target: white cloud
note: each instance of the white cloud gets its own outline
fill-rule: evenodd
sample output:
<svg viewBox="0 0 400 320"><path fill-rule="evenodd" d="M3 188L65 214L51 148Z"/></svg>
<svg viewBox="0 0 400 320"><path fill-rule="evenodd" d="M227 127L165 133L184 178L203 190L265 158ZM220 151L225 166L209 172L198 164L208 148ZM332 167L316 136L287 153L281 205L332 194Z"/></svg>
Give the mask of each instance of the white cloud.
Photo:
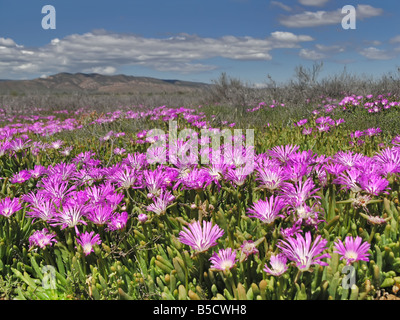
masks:
<svg viewBox="0 0 400 320"><path fill-rule="evenodd" d="M327 57L326 56L326 55L320 52L314 50L308 49L301 49L299 53L299 56L304 59L311 60L321 60Z"/></svg>
<svg viewBox="0 0 400 320"><path fill-rule="evenodd" d="M313 6L322 6L326 4L329 0L299 0L299 1L302 5Z"/></svg>
<svg viewBox="0 0 400 320"><path fill-rule="evenodd" d="M98 66L100 67L95 67L85 70L84 71L84 72L93 73L97 73L101 74L110 75L115 74L116 70L117 71L115 67L109 66Z"/></svg>
<svg viewBox="0 0 400 320"><path fill-rule="evenodd" d="M236 60L272 60L271 50L282 48L299 48L302 42L314 41L312 37L305 35L298 35L288 32L275 31L265 38L226 36L219 38L207 38L194 35L182 34L166 38L147 38L130 34L110 33L98 30L83 34L73 34L61 39L54 39L46 46L25 48L16 44L13 40L0 38L0 51L4 64L0 64L0 73L28 74L33 73L48 74L60 72L94 72L106 74L113 74L122 66L136 65L148 67L160 71L171 71L185 73L214 70L216 66L209 64L203 60L219 57Z"/></svg>
<svg viewBox="0 0 400 320"><path fill-rule="evenodd" d="M322 51L320 52L333 53L337 53L344 52L345 50L345 48L343 46L339 45L332 45L328 46L319 44L316 44L315 46L317 50Z"/></svg>
<svg viewBox="0 0 400 320"><path fill-rule="evenodd" d="M390 39L390 43L400 43L400 35L398 35Z"/></svg>
<svg viewBox="0 0 400 320"><path fill-rule="evenodd" d="M287 32L277 31L272 33L271 34L272 38L277 40L280 41L290 42L294 43L306 41L312 41L313 39L312 37L305 35L296 35L290 32Z"/></svg>
<svg viewBox="0 0 400 320"><path fill-rule="evenodd" d="M336 24L341 25L342 20L345 15L342 13L341 8L334 11L325 11L321 10L317 11L305 11L301 13L289 16L280 17L279 22L286 27L300 28L305 27L316 27L326 25L331 25ZM356 8L356 18L362 20L364 19L382 15L384 11L380 8L376 8L369 5L359 4Z"/></svg>
<svg viewBox="0 0 400 320"><path fill-rule="evenodd" d="M369 59L374 60L389 60L394 58L395 56L391 53L385 50L376 48L377 47L367 47L369 48L362 49L359 53Z"/></svg>

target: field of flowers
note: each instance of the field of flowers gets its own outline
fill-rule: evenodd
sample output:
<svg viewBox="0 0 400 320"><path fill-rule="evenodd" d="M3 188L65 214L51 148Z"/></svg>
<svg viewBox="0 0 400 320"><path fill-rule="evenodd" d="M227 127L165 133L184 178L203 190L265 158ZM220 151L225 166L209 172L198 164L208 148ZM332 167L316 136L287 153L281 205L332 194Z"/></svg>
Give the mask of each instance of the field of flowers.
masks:
<svg viewBox="0 0 400 320"><path fill-rule="evenodd" d="M297 118L291 113L286 122L278 121L278 115L289 115L290 106L276 101L259 103L235 113L216 106L176 107L161 106L154 108L132 107L101 114L89 109L51 111L38 109L25 114L12 114L0 109L0 299L52 300L70 299L193 300L231 299L246 300L348 300L377 299L385 294L395 297L400 287L399 179L400 167L400 135L378 123L375 119L399 119L399 98L391 95L371 96L352 96L337 100L322 98L318 103L309 102L311 112ZM210 141L226 132L233 132L216 148ZM175 123L179 136L172 140L171 123ZM246 129L253 129L254 136L250 144ZM353 124L361 118L365 119L363 128Z"/></svg>

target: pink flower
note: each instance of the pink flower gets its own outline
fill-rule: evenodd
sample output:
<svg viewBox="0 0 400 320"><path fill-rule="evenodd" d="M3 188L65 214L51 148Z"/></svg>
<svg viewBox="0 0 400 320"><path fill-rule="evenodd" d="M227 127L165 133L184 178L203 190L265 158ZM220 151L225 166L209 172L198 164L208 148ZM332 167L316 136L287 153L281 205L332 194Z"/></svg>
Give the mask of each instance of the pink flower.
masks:
<svg viewBox="0 0 400 320"><path fill-rule="evenodd" d="M42 228L44 229L36 231L29 237L29 241L30 247L37 246L38 246L43 249L47 246L51 246L53 241L53 243L57 243L57 240L54 239L55 235L55 233L49 233L48 229L46 228Z"/></svg>
<svg viewBox="0 0 400 320"><path fill-rule="evenodd" d="M126 225L128 218L128 213L125 211L124 211L120 213L121 214L115 213L111 218L109 223L108 221L108 229L114 231L123 229Z"/></svg>
<svg viewBox="0 0 400 320"><path fill-rule="evenodd" d="M241 251L242 255L240 260L242 261L242 259L245 260L252 254L259 254L259 250L256 248L256 244L251 240L245 240L241 246Z"/></svg>
<svg viewBox="0 0 400 320"><path fill-rule="evenodd" d="M263 270L266 272L274 276L279 276L286 272L288 268L287 263L287 258L284 254L280 253L276 255L272 255L270 259L271 268L270 269L266 263Z"/></svg>
<svg viewBox="0 0 400 320"><path fill-rule="evenodd" d="M199 221L194 222L189 225L189 228L183 227L183 231L179 232L179 241L192 247L192 249L199 253L207 251L211 247L217 245L217 241L224 233L223 229L222 229L217 225L212 226L212 222L208 222L203 220L202 226Z"/></svg>
<svg viewBox="0 0 400 320"><path fill-rule="evenodd" d="M94 231L89 232L86 232L82 234L78 234L78 238L76 240L78 244L82 246L83 251L86 256L90 254L92 252L94 252L93 247L93 246L97 244L101 244L101 242L99 234L94 235Z"/></svg>
<svg viewBox="0 0 400 320"><path fill-rule="evenodd" d="M281 197L275 197L275 199L273 195L269 198L269 201L267 197L265 200L258 200L258 202L252 205L254 206L247 211L252 214L250 217L260 219L263 223L270 224L274 222L276 218L280 217L282 218L286 217L279 212L284 208L286 204Z"/></svg>
<svg viewBox="0 0 400 320"><path fill-rule="evenodd" d="M2 215L8 218L13 214L18 211L22 209L22 207L19 201L19 198L14 198L12 199L8 197L7 197L0 200L0 215Z"/></svg>
<svg viewBox="0 0 400 320"><path fill-rule="evenodd" d="M307 232L304 238L301 234L297 234L296 238L290 237L286 238L286 240L280 240L276 247L281 249L283 253L287 258L295 263L297 267L300 271L309 271L311 265L318 264L323 266L327 266L329 264L320 260L326 258L330 258L330 255L328 253L322 254L323 251L327 249L327 240L322 238L319 234L312 243L311 233Z"/></svg>
<svg viewBox="0 0 400 320"><path fill-rule="evenodd" d="M347 236L344 243L339 239L334 244L335 249L334 253L337 253L341 255L340 260L345 260L348 266L354 262L362 260L363 261L369 261L369 253L367 253L371 245L367 242L362 243L362 238L358 236L354 239L353 237Z"/></svg>
<svg viewBox="0 0 400 320"><path fill-rule="evenodd" d="M233 268L235 264L238 260L236 258L236 250L233 250L230 248L226 249L221 249L217 252L214 252L212 256L209 260L212 264L210 268L213 269L223 271L227 271Z"/></svg>

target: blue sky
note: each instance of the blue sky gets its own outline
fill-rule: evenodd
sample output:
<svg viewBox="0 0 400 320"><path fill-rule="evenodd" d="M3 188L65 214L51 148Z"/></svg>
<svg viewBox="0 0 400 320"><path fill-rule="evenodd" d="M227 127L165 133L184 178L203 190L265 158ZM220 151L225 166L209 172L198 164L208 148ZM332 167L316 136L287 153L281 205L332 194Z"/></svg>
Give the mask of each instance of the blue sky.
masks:
<svg viewBox="0 0 400 320"><path fill-rule="evenodd" d="M251 84L264 84L269 73L277 82L285 82L293 76L295 67L300 65L311 67L313 63L321 61L325 64L321 77L339 73L344 69L353 74L379 77L382 73L395 72L400 65L400 23L398 17L400 2L393 0L381 1L285 0L193 0L93 1L59 0L55 1L25 0L0 0L0 79L27 79L46 76L60 72L95 72L105 74L123 74L171 79L210 82L223 72ZM352 5L356 10L356 29L342 29L342 20L346 15L340 11L344 5ZM56 29L42 29L42 7L46 5L54 5Z"/></svg>

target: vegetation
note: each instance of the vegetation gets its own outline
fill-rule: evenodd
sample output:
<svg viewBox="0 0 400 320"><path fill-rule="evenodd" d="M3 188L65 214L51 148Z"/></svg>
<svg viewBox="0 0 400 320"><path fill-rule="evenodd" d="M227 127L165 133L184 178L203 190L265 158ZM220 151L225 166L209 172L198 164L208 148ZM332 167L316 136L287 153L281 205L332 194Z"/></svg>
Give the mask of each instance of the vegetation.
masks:
<svg viewBox="0 0 400 320"><path fill-rule="evenodd" d="M71 96L2 96L0 140L0 295L3 299L49 300L68 299L203 300L218 299L262 300L325 299L378 299L384 292L396 296L400 286L400 264L399 205L400 139L396 120L399 116L398 80L383 78L377 88L371 84L365 92L350 91L350 75L318 82L316 76L306 77L307 73L317 73L319 69L297 69L299 81L280 87L274 85L256 90L222 74L212 90L184 105L183 100L155 105L148 103L132 104L134 97L109 95ZM234 143L210 144L206 133L219 137L223 131L232 133ZM171 124L177 123L178 139L174 145ZM245 129L254 129L254 140L246 133ZM219 149L224 156L221 160L213 155ZM366 89L361 83L351 81L354 87ZM235 135L234 129L242 129L241 135ZM227 154L223 148L234 145Z"/></svg>

